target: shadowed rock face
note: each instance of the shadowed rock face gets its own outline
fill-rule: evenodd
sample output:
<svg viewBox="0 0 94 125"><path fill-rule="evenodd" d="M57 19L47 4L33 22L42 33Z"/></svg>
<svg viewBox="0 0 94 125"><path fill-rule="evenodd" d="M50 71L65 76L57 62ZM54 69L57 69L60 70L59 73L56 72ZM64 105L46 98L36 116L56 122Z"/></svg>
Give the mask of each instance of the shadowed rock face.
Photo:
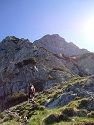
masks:
<svg viewBox="0 0 94 125"><path fill-rule="evenodd" d="M84 63L80 63L83 64L79 66L80 60L78 63L78 60L74 60L74 58L72 58L63 54L57 54L53 52L48 51L46 47L40 47L38 43L32 43L27 39L20 39L13 36L9 36L11 37L6 37L0 44L0 60L1 58L0 65L0 110L2 110L6 108L6 105L8 101L12 99L13 94L21 92L27 94L28 92L28 88L30 84L34 84L36 88L36 91L41 91L50 87L53 87L55 83L59 83L62 84L66 81L74 77L80 76L79 75L79 73L82 73L82 76L85 76L89 74L89 72L87 73L85 68ZM62 39L64 41L63 44L65 44L61 47L64 47L66 43L67 44L69 45L65 40L57 35L49 36L48 34L47 36L42 39L47 39L48 44L53 48L57 45L57 40L62 43ZM52 45L51 41L52 41L54 45L54 40L56 43L54 47ZM91 71L91 67L89 67L89 71ZM80 59L84 61L83 58L80 58ZM94 71L90 72L92 74L93 72ZM50 41L50 36L51 38L51 40ZM65 48L62 49L65 50ZM89 61L88 59L87 63ZM88 57L90 56L89 54ZM92 67L93 69L93 64Z"/></svg>

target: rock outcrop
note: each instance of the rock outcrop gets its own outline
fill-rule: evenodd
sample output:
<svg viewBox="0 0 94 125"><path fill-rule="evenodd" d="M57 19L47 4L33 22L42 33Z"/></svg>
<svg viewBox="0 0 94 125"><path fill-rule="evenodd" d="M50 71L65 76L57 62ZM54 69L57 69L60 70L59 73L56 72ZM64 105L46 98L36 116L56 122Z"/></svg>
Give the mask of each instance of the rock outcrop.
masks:
<svg viewBox="0 0 94 125"><path fill-rule="evenodd" d="M87 75L91 75L94 74L94 64L93 66L94 62L94 53L86 53L81 55L75 56L70 57L72 58L72 62L73 61L79 65L81 68L82 66L82 70L83 69L89 74Z"/></svg>
<svg viewBox="0 0 94 125"><path fill-rule="evenodd" d="M60 97L55 99L53 102L46 103L46 106L50 108L53 108L59 106L63 106L68 104L72 101L84 98L89 98L91 101L90 106L91 110L90 108L91 111L94 110L94 104L93 106L94 98L94 75L88 77L86 77L75 79L71 81L69 81L66 85L68 86L66 86L64 91L62 91L62 93ZM62 89L62 86L61 87ZM84 105L85 107L85 104Z"/></svg>

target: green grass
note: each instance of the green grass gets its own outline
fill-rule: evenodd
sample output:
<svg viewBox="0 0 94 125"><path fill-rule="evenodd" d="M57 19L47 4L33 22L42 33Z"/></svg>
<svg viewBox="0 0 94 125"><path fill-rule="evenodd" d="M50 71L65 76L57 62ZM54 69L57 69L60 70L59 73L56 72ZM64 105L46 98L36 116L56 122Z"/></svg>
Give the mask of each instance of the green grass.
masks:
<svg viewBox="0 0 94 125"><path fill-rule="evenodd" d="M47 124L44 122L45 118L49 117L51 114L58 114L63 113L61 112L65 110L63 109L70 108L76 108L74 109L79 110L79 106L83 100L90 100L88 98L86 99L85 97L84 99L76 100L77 101L72 101L70 104L63 107L59 107L52 109L48 109L46 108L45 110L41 111L36 111L36 112L32 117L30 120L29 124L33 123L31 124L34 125L60 125L58 124L64 125L62 124L69 125L76 125L74 124L84 121L88 121L86 120L91 121L93 121L94 119L94 118L84 117L68 117L71 119L75 118L75 122L70 121L66 122L67 121L61 121L58 123L54 122L56 123L50 123L52 124L48 123L50 124L47 123Z"/></svg>
<svg viewBox="0 0 94 125"><path fill-rule="evenodd" d="M78 113L79 111L83 113L82 111L83 107L84 107L89 110L89 107L88 107L91 102L90 103L90 99L86 98L81 99L78 97L77 96L77 100L71 101L69 104L62 107L52 108L54 109L49 109L43 106L43 104L48 100L46 99L50 99L50 102L55 100L57 98L61 96L63 91L67 89L70 86L75 84L79 84L83 85L87 78L83 77L84 78L77 77L79 78L74 78L67 82L68 85L65 85L63 86L58 83L57 83L51 88L42 92L38 93L36 91L35 100L35 104L32 106L26 101L22 103L11 108L9 109L14 112L18 112L20 115L21 119L13 118L14 119L10 118L12 116L7 116L3 111L1 115L0 116L2 120L6 115L6 122L0 125L20 125L20 122L23 122L23 116L28 116L28 125L86 125L85 123L88 122L88 124L87 125L89 125L89 122L94 121L94 111L90 112L91 113L87 116L83 116L79 117L77 115L73 116L72 117L71 113ZM48 119L51 115L56 117L62 115L66 116L69 120L67 121L60 120L59 122L52 122L54 121L47 123L46 124L45 119ZM75 122L72 121L72 119L75 119ZM16 96L12 97L15 98L16 98ZM67 114L70 112L70 115Z"/></svg>
<svg viewBox="0 0 94 125"><path fill-rule="evenodd" d="M59 109L55 109L51 110L47 109L43 111L38 111L33 115L35 116L31 116L33 117L29 120L29 125L76 125L74 124L86 121L94 121L94 118L82 117L71 117L71 121L62 121L53 123L49 124L51 123L47 124L49 123L46 124L44 121L44 119L50 115L50 114L54 114L58 113L56 114L61 113L57 110ZM75 119L75 122L72 121L72 119Z"/></svg>
<svg viewBox="0 0 94 125"><path fill-rule="evenodd" d="M88 122L94 121L94 119L89 118L85 117L73 117L70 119L75 119L75 122L71 121L70 122L66 122L62 121L58 123L53 123L53 125L74 125L78 124L81 125L85 125L80 123L84 123L86 121L90 121ZM88 123L88 125L89 125L89 124ZM93 124L92 123L92 125L93 125Z"/></svg>
<svg viewBox="0 0 94 125"><path fill-rule="evenodd" d="M51 109L45 108L42 109L42 110L38 107L42 107L42 105L36 104L38 108L34 110L33 111L32 115L28 121L29 122L28 125L77 125L75 124L79 125L77 124L81 125L80 124L84 125L84 122L87 122L94 121L94 118L88 117L79 117L75 116L71 117L69 116L67 117L71 120L69 121L62 121L62 120L59 122L46 123L45 120L47 118L51 115L57 115L55 114L59 115L62 114L65 109L70 108L75 108L79 110L81 110L78 108L82 108L80 106L84 99L85 101L88 100L86 101L90 100L87 98L82 99L73 101L67 105L63 107L59 107ZM32 108L31 111L30 110L30 105L25 102L24 102L22 106L21 105L17 105L15 108L15 110L14 111L13 109L13 106L12 109L14 112L15 111L24 109L23 111L24 113L22 114L27 115L28 113L28 112L32 112ZM18 122L21 122L16 120L18 119L13 119L13 120L5 122L4 125L20 125L20 123ZM75 122L72 121L72 119L75 119Z"/></svg>
<svg viewBox="0 0 94 125"><path fill-rule="evenodd" d="M87 125L83 123L88 122L88 123L93 122L94 124L94 118L80 117L71 117L71 120L74 119L75 119L75 122L72 121L66 122L67 121L56 122L58 123L54 122L56 123L46 124L44 121L45 116L46 118L46 113L49 113L47 112L43 112L39 111L41 112L36 112L36 113L29 121L28 125L79 125L77 124L82 125ZM20 125L20 122L12 121L10 122L6 122L0 125Z"/></svg>

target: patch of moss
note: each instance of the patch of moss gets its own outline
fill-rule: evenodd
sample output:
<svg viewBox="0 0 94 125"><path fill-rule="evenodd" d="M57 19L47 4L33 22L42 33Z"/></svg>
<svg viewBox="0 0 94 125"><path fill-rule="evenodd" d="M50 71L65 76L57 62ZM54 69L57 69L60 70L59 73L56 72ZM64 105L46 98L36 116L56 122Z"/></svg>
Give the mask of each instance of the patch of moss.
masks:
<svg viewBox="0 0 94 125"><path fill-rule="evenodd" d="M94 121L82 120L84 121L82 121L78 123L73 124L75 125L94 125Z"/></svg>
<svg viewBox="0 0 94 125"><path fill-rule="evenodd" d="M92 101L88 98L84 98L80 100L79 107L77 108L83 108L83 107L87 108L88 107L88 103L90 103Z"/></svg>
<svg viewBox="0 0 94 125"><path fill-rule="evenodd" d="M72 107L74 108L68 107L66 107L63 111L64 114L70 117L77 115L78 110L76 109L78 108Z"/></svg>
<svg viewBox="0 0 94 125"><path fill-rule="evenodd" d="M59 122L63 120L64 121L69 121L70 120L69 117L65 116L67 115L59 114L51 114L45 119L45 123L48 124L50 123L51 124L55 122Z"/></svg>
<svg viewBox="0 0 94 125"><path fill-rule="evenodd" d="M56 78L53 78L49 73L48 78L50 80L54 80Z"/></svg>
<svg viewBox="0 0 94 125"><path fill-rule="evenodd" d="M70 71L65 67L55 67L51 70L56 70L68 72Z"/></svg>
<svg viewBox="0 0 94 125"><path fill-rule="evenodd" d="M13 103L17 101L20 102L21 102L27 99L27 94L23 93L24 92L20 92L18 93L14 93L11 97L9 101L9 103Z"/></svg>

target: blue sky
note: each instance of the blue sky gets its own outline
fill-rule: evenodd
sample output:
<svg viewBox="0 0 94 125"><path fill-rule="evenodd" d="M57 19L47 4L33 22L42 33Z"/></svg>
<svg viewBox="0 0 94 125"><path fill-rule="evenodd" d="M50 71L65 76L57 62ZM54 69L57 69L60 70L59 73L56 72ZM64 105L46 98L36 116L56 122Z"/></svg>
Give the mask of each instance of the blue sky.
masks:
<svg viewBox="0 0 94 125"><path fill-rule="evenodd" d="M87 49L92 52L94 52L93 45L94 47L94 0L0 0L0 41L6 37L7 36L15 36L19 38L27 38L32 42L35 40L39 39L45 35L48 34L58 34L62 37L68 42L72 42L78 46L78 47Z"/></svg>

